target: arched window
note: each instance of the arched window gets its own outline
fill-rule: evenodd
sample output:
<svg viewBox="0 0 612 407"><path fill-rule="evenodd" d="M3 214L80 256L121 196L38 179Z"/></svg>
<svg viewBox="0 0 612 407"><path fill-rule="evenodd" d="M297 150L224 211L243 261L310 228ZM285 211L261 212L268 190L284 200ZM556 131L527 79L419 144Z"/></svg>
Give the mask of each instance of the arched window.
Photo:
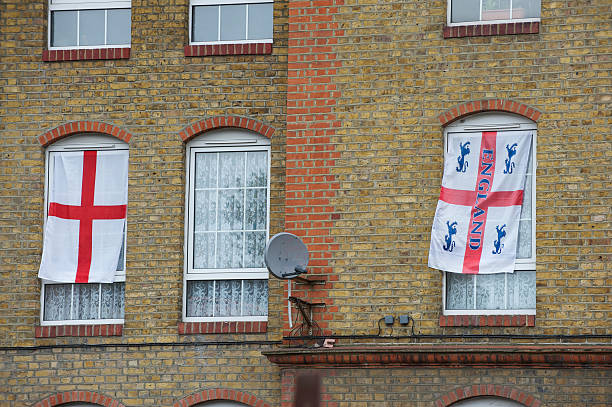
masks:
<svg viewBox="0 0 612 407"><path fill-rule="evenodd" d="M211 401L195 405L194 407L249 407L245 404L233 401L223 400L213 400L215 401Z"/></svg>
<svg viewBox="0 0 612 407"><path fill-rule="evenodd" d="M476 397L454 403L449 407L524 407L524 405L512 400L496 397Z"/></svg>
<svg viewBox="0 0 612 407"><path fill-rule="evenodd" d="M59 283L43 279L41 295L41 325L62 325L122 323L124 318L125 245L125 220L115 220L123 227L123 239L119 253L116 259L116 269L113 283ZM70 184L66 186L57 174L61 163L60 157L78 154L85 156L83 152L94 151L99 155L104 151L129 151L128 144L114 137L101 134L85 134L72 136L59 140L46 148L45 211L45 224L46 226L52 197L51 190L58 196L68 196L66 190L71 188ZM104 201L106 192L95 187L95 199ZM68 238L55 243L62 245L71 244ZM77 262L77 248L72 248L74 252L73 262ZM84 180L78 179L78 185L85 184ZM74 220L76 231L80 221ZM82 196L85 192L77 191L76 195ZM56 246L44 248L52 251ZM64 270L56 270L61 274L66 274ZM127 169L124 175L127 183ZM106 180L111 183L118 181ZM100 173L95 177L102 177Z"/></svg>
<svg viewBox="0 0 612 407"><path fill-rule="evenodd" d="M263 260L264 249L268 238L269 206L270 140L254 132L235 128L227 128L210 131L189 141L187 147L186 223L185 228L186 240L183 306L183 320L187 322L206 321L266 321L268 305L267 284L268 273Z"/></svg>
<svg viewBox="0 0 612 407"><path fill-rule="evenodd" d="M482 314L535 314L536 297L535 292L536 283L535 262L535 183L537 126L534 122L522 116L508 113L489 112L472 115L454 122L444 129L445 147L445 160L457 160L448 154L449 140L467 133L487 131L516 131L533 130L533 135L531 150L525 183L525 191L520 216L515 273L485 274L461 274L445 272L444 281L444 314L449 315Z"/></svg>

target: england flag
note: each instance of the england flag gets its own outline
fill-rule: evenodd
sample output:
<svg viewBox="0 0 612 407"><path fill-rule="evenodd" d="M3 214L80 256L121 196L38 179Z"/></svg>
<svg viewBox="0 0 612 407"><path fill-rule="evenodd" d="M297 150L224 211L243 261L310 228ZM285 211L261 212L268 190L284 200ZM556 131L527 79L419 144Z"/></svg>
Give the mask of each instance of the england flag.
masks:
<svg viewBox="0 0 612 407"><path fill-rule="evenodd" d="M514 272L520 213L533 131L507 131L501 132L457 133L449 135L441 191L432 227L428 266L434 268L455 273L482 274Z"/></svg>
<svg viewBox="0 0 612 407"><path fill-rule="evenodd" d="M48 210L44 233L43 251L39 274L40 278L58 282L83 283L93 282L108 283L113 282L123 241L127 203L128 150L115 151L83 151L52 153L48 191Z"/></svg>

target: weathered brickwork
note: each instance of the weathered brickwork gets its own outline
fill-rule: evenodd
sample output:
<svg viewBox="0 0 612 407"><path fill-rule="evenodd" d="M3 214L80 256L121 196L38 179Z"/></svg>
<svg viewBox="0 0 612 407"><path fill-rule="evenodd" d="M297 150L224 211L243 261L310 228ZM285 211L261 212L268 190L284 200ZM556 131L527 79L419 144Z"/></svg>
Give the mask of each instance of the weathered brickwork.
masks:
<svg viewBox="0 0 612 407"><path fill-rule="evenodd" d="M531 407L584 405L592 407L612 406L610 351L612 340L611 214L612 126L612 17L608 0L542 1L541 23L506 23L495 27L448 28L447 1L301 0L274 1L274 44L188 45L188 0L132 0L132 46L110 51L49 51L46 45L48 0L0 0L0 278L0 406L47 406L79 401L108 406L194 406L206 400L225 399L256 407L292 406L296 374L322 374L322 407L445 406L474 395L497 395ZM323 285L292 284L292 295L326 305L314 309L312 317L327 335L337 335L335 348L354 347L340 357L323 348L288 364L261 354L313 341L288 341L287 283L270 278L268 322L182 322L185 216L185 143L209 130L229 127L255 131L271 140L270 235L286 230L302 237L310 250L309 278L325 280ZM516 113L537 123L536 316L442 316L442 274L427 267L430 232L442 175L444 126L474 113L489 111ZM80 132L101 132L130 143L124 324L42 327L40 321L41 284L36 274L41 259L46 145ZM491 349L491 356L447 356L444 349L467 344ZM565 348L588 345L603 347L598 358L580 360ZM410 314L415 324L386 327L379 318ZM400 350L369 359L363 354L390 344ZM544 348L553 342L558 348L554 365L546 360ZM517 347L525 345L536 356L517 357ZM423 352L414 359L397 356L415 349Z"/></svg>

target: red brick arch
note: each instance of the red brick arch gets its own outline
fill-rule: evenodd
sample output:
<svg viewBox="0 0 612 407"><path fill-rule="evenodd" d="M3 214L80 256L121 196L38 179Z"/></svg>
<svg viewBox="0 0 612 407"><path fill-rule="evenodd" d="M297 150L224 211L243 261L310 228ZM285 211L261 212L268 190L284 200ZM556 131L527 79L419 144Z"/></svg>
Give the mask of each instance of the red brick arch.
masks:
<svg viewBox="0 0 612 407"><path fill-rule="evenodd" d="M520 102L504 99L485 99L481 100L476 100L463 103L448 110L439 115L438 119L443 126L447 125L470 114L492 111L499 111L513 113L526 117L531 120L536 121L540 118L541 112L534 108Z"/></svg>
<svg viewBox="0 0 612 407"><path fill-rule="evenodd" d="M76 134L83 133L100 133L110 135L128 143L132 136L130 133L114 125L95 121L76 121L72 122L66 123L48 131L42 135L38 136L38 142L44 147L45 147L65 137Z"/></svg>
<svg viewBox="0 0 612 407"><path fill-rule="evenodd" d="M250 394L240 391L229 389L218 388L214 389L204 390L190 395L174 403L173 407L188 407L208 401L221 400L235 401L254 407L270 407L270 404L265 402Z"/></svg>
<svg viewBox="0 0 612 407"><path fill-rule="evenodd" d="M84 402L107 407L125 407L125 405L114 399L98 393L87 391L74 391L70 392L65 392L52 395L33 405L33 407L51 407L73 402Z"/></svg>
<svg viewBox="0 0 612 407"><path fill-rule="evenodd" d="M276 130L272 127L267 125L260 121L249 118L232 115L227 116L216 116L203 119L189 125L179 132L180 137L185 143L200 134L210 130L230 127L247 129L258 133L270 139Z"/></svg>
<svg viewBox="0 0 612 407"><path fill-rule="evenodd" d="M515 388L507 386L495 385L490 384L486 385L475 385L458 388L444 395L436 400L434 404L435 407L447 407L459 401L480 396L495 396L515 401L524 405L527 407L539 407L542 405L540 401L532 395Z"/></svg>

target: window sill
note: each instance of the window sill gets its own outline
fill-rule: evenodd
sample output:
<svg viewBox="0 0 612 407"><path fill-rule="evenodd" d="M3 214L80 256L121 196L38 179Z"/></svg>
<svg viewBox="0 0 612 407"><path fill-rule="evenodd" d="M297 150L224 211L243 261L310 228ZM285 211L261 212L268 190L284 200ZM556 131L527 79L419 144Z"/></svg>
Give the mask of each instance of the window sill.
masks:
<svg viewBox="0 0 612 407"><path fill-rule="evenodd" d="M539 33L539 22L517 22L513 23L503 23L467 25L451 26L445 26L443 32L444 38L456 38L482 36L511 35L524 34L535 34Z"/></svg>
<svg viewBox="0 0 612 407"><path fill-rule="evenodd" d="M122 336L123 324L99 324L95 325L69 325L47 326L37 326L35 329L35 338L41 338L66 337L86 337L109 336Z"/></svg>
<svg viewBox="0 0 612 407"><path fill-rule="evenodd" d="M180 335L189 334L211 334L234 333L263 333L267 332L267 321L234 321L232 322L180 322L178 326L178 332Z"/></svg>
<svg viewBox="0 0 612 407"><path fill-rule="evenodd" d="M129 59L131 48L127 47L128 48L101 48L79 49L57 50L44 50L42 58L44 62L76 61L83 60L104 60L125 59Z"/></svg>
<svg viewBox="0 0 612 407"><path fill-rule="evenodd" d="M201 45L187 45L184 49L184 56L189 57L217 56L228 55L266 55L272 53L272 43L248 43L244 44L223 44Z"/></svg>
<svg viewBox="0 0 612 407"><path fill-rule="evenodd" d="M442 327L523 327L521 326L531 327L535 327L535 315L440 315L439 324Z"/></svg>

